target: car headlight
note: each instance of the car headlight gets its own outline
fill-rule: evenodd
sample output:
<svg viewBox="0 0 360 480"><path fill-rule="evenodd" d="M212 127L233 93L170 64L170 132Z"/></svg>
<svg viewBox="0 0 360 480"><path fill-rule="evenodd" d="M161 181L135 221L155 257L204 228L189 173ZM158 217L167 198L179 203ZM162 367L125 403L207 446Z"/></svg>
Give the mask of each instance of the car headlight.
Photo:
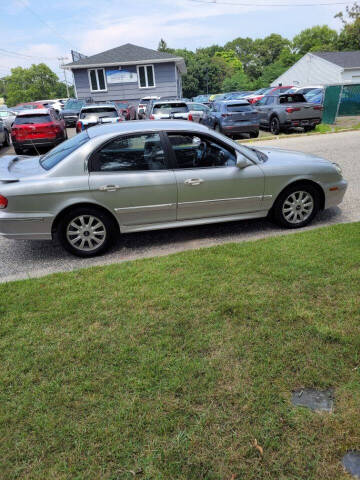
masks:
<svg viewBox="0 0 360 480"><path fill-rule="evenodd" d="M336 170L341 177L342 175L342 170L340 166L341 165L336 164L338 163L333 162L333 164Z"/></svg>

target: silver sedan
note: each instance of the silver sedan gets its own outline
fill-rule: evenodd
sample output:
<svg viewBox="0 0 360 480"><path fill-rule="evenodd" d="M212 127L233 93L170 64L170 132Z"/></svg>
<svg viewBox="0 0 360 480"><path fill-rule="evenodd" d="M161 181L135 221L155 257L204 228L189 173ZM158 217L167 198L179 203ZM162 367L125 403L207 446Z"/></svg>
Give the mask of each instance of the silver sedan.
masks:
<svg viewBox="0 0 360 480"><path fill-rule="evenodd" d="M269 216L285 228L300 228L310 223L319 210L339 204L342 200L347 187L339 166L317 156L272 148L251 148L238 144L205 126L182 120L160 121L127 122L93 127L62 143L41 157L11 156L0 157L0 235L14 239L50 239L57 237L66 249L76 255L89 257L104 252L119 234L159 229L264 217Z"/></svg>

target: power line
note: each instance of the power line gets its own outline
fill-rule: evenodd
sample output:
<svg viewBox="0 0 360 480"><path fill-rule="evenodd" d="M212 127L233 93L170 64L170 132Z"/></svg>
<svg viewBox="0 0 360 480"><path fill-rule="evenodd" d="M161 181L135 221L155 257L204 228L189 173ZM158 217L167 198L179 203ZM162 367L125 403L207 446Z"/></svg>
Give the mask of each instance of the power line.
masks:
<svg viewBox="0 0 360 480"><path fill-rule="evenodd" d="M37 56L24 54L17 52L10 51L2 48L0 48L0 51L5 53L9 55L10 56L12 56L24 58L35 58L47 60L55 60L59 57L53 57Z"/></svg>
<svg viewBox="0 0 360 480"><path fill-rule="evenodd" d="M26 0L19 0L26 9L39 20L49 29L54 32L57 36L59 38L64 42L68 44L73 49L73 45L65 38L53 27L39 15L24 1Z"/></svg>
<svg viewBox="0 0 360 480"><path fill-rule="evenodd" d="M250 2L252 3L246 3L242 1L240 2L232 2L225 0L187 0L196 3L207 5L226 5L246 7L250 7L254 6L261 7L307 7L326 6L347 5L353 2L350 1L339 1L328 3L330 2L318 3L256 3Z"/></svg>

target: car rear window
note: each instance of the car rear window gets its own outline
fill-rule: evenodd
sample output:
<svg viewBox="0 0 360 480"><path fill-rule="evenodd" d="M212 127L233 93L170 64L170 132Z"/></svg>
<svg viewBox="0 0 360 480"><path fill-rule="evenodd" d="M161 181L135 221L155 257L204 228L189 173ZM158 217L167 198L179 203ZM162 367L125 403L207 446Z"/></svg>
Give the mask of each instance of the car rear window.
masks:
<svg viewBox="0 0 360 480"><path fill-rule="evenodd" d="M153 113L156 114L163 113L167 114L174 113L184 113L189 111L189 110L188 106L184 103L177 102L179 103L167 103L154 105L153 109Z"/></svg>
<svg viewBox="0 0 360 480"><path fill-rule="evenodd" d="M227 111L230 112L248 112L253 110L253 109L250 105L246 104L230 104L232 105L227 105Z"/></svg>
<svg viewBox="0 0 360 480"><path fill-rule="evenodd" d="M46 170L49 170L55 166L59 163L70 154L89 141L89 137L86 131L81 132L83 133L78 134L66 141L60 144L41 157L40 162L41 166Z"/></svg>
<svg viewBox="0 0 360 480"><path fill-rule="evenodd" d="M289 95L280 95L279 98L279 102L280 104L289 103L297 103L306 102L306 101L305 97L301 94L291 94Z"/></svg>
<svg viewBox="0 0 360 480"><path fill-rule="evenodd" d="M17 116L15 119L14 124L17 125L34 124L47 123L52 121L50 115L44 115L35 114L31 115Z"/></svg>
<svg viewBox="0 0 360 480"><path fill-rule="evenodd" d="M126 103L124 103L116 102L117 106L122 109L126 109L130 106Z"/></svg>
<svg viewBox="0 0 360 480"><path fill-rule="evenodd" d="M117 110L111 107L98 108L94 107L95 108L86 108L88 109L82 111L80 117L82 119L88 118L92 116L95 116L99 118L110 117L114 118L118 116L117 111Z"/></svg>
<svg viewBox="0 0 360 480"><path fill-rule="evenodd" d="M66 110L80 110L82 106L83 106L85 102L80 100L69 100L65 103L64 108Z"/></svg>

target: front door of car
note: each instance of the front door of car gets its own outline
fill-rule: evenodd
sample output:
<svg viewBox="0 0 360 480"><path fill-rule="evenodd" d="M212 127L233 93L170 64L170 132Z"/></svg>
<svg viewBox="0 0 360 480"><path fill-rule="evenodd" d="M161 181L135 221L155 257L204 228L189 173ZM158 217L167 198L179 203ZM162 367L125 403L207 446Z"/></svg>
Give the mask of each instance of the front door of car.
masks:
<svg viewBox="0 0 360 480"><path fill-rule="evenodd" d="M274 97L270 96L266 96L257 102L257 103L255 107L258 111L259 113L259 118L260 124L266 124L269 122L270 114L272 111L274 101Z"/></svg>
<svg viewBox="0 0 360 480"><path fill-rule="evenodd" d="M168 158L163 145L162 135L158 133L140 133L135 135L124 135L116 137L102 145L89 160L89 182L90 190L97 203L103 205L116 215L121 226L132 228L137 225L176 221L177 187L174 171L168 168Z"/></svg>
<svg viewBox="0 0 360 480"><path fill-rule="evenodd" d="M254 163L243 169L236 167L236 153L234 149L212 136L193 132L168 132L168 138L175 166L175 172L178 189L178 199L177 220L198 219L233 215L258 211L262 209L262 198L264 191L264 175L260 167Z"/></svg>

